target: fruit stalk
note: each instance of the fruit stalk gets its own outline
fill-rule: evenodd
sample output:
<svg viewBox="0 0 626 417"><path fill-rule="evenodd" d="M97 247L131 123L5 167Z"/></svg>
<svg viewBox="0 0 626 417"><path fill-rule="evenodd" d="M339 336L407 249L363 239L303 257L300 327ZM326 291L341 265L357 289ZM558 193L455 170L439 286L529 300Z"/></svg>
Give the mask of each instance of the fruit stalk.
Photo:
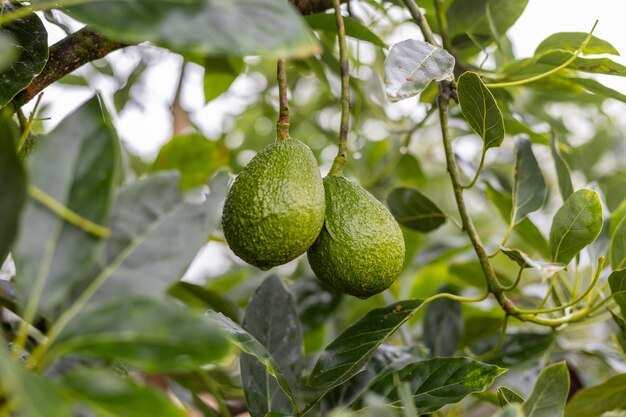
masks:
<svg viewBox="0 0 626 417"><path fill-rule="evenodd" d="M343 176L343 168L347 160L348 149L347 144L350 116L350 95L349 72L349 64L345 26L341 12L339 0L333 0L337 25L340 60L341 86L341 121L338 148L338 152L328 175L331 176Z"/></svg>
<svg viewBox="0 0 626 417"><path fill-rule="evenodd" d="M279 92L279 115L277 123L277 139L280 141L285 140L290 138L289 129L290 122L288 96L288 90L286 70L286 64L284 58L279 58L277 64L277 77Z"/></svg>

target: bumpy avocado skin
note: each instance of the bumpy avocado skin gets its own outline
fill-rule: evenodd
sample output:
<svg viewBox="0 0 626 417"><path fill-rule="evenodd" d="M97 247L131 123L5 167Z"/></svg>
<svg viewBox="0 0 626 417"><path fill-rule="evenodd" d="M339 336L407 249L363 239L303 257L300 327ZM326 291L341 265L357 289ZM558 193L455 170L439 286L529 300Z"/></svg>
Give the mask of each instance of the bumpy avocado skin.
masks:
<svg viewBox="0 0 626 417"><path fill-rule="evenodd" d="M225 201L222 219L223 232L228 243L235 254L248 263L264 270L289 262L305 252L315 240L323 225L325 209L325 199L323 183L315 157L308 146L294 138L276 142L261 150L240 173L234 182Z"/></svg>
<svg viewBox="0 0 626 417"><path fill-rule="evenodd" d="M384 290L390 286L400 273L404 260L405 248L403 236L400 227L389 211L371 194L360 186L342 177L325 177L324 182L326 201L326 213L324 226L316 241L307 252L310 265L318 278L337 291L365 299Z"/></svg>

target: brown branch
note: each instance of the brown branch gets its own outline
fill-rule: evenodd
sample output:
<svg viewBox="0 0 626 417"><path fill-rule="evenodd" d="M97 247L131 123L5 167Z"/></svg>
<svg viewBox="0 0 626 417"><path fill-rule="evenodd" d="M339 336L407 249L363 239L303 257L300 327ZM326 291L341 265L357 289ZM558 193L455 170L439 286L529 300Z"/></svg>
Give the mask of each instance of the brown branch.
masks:
<svg viewBox="0 0 626 417"><path fill-rule="evenodd" d="M323 12L329 9L333 8L333 4L332 0L289 0L302 14L306 15L316 13ZM348 0L342 0L340 2L344 3Z"/></svg>
<svg viewBox="0 0 626 417"><path fill-rule="evenodd" d="M13 100L14 107L18 108L25 104L40 93L46 87L89 62L100 59L112 52L129 45L111 40L102 35L87 28L83 28L51 46L48 60L43 70L24 91L20 92Z"/></svg>

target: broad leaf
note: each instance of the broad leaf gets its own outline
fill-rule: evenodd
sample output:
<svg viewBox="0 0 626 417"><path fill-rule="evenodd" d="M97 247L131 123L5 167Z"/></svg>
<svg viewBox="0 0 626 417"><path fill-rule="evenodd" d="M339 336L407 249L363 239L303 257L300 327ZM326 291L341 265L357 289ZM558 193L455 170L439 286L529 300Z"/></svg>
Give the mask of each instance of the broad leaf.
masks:
<svg viewBox="0 0 626 417"><path fill-rule="evenodd" d="M238 57L208 57L203 63L205 68L204 79L204 87L205 101L208 102L216 98L227 91L238 76L242 73L244 66L243 59Z"/></svg>
<svg viewBox="0 0 626 417"><path fill-rule="evenodd" d="M626 66L617 63L608 58L585 58L577 57L568 67L568 68L584 72L609 75L622 76L626 76ZM552 51L541 55L537 62L540 64L544 64L552 66L560 66L573 56L573 52L562 51Z"/></svg>
<svg viewBox="0 0 626 417"><path fill-rule="evenodd" d="M326 323L339 306L342 298L342 294L330 290L318 279L312 276L299 278L290 289L293 294L296 301L296 308L301 325L304 333L314 330Z"/></svg>
<svg viewBox="0 0 626 417"><path fill-rule="evenodd" d="M568 77L567 80L571 81L584 87L588 91L595 94L600 95L607 98L612 98L626 103L626 95L623 94L604 85L598 81L592 78L586 78Z"/></svg>
<svg viewBox="0 0 626 417"><path fill-rule="evenodd" d="M370 390L384 397L394 405L401 405L397 385L393 382L397 379L401 381L410 383L411 393L418 414L426 414L437 410L445 405L456 403L472 393L481 392L490 387L496 377L507 371L494 365L485 364L466 357L452 357L448 358L435 358L411 364L397 372L380 378L372 385Z"/></svg>
<svg viewBox="0 0 626 417"><path fill-rule="evenodd" d="M612 377L601 384L592 387L580 389L568 403L565 410L565 417L599 417L610 411L626 409L626 374L621 374Z"/></svg>
<svg viewBox="0 0 626 417"><path fill-rule="evenodd" d="M498 387L497 392L497 397L501 407L505 407L510 404L519 403L523 403L524 399L521 395L510 389L505 387Z"/></svg>
<svg viewBox="0 0 626 417"><path fill-rule="evenodd" d="M210 140L199 134L193 133L174 137L160 149L159 153L152 166L152 171L177 170L181 173L180 188L184 190L200 186L206 183L210 176L221 167L227 164L229 159L228 150L222 140Z"/></svg>
<svg viewBox="0 0 626 417"><path fill-rule="evenodd" d="M253 336L241 327L222 314L210 310L207 314L208 319L217 325L230 336L230 340L244 352L255 357L266 368L268 372L277 382L283 391L295 404L294 397L291 391L289 383L276 361L276 360L265 347Z"/></svg>
<svg viewBox="0 0 626 417"><path fill-rule="evenodd" d="M105 226L109 224L114 188L118 178L120 166L119 143L108 116L99 99L94 97L61 122L36 149L29 159L30 182L58 202L92 222ZM54 315L59 305L66 301L72 286L85 281L102 247L102 239L66 222L39 202L29 199L21 219L19 236L13 255L19 274L16 280L19 298L24 308L31 293L35 298L37 290L46 295L40 299L39 309L46 314Z"/></svg>
<svg viewBox="0 0 626 417"><path fill-rule="evenodd" d="M500 146L504 138L505 131L503 117L492 94L489 90L483 83L479 75L473 72L466 72L459 77L457 90L462 112L464 117L474 132L482 138L484 143L484 149Z"/></svg>
<svg viewBox="0 0 626 417"><path fill-rule="evenodd" d="M545 367L540 373L530 395L523 404L523 409L527 417L563 417L565 405L569 393L570 381L568 370L564 361Z"/></svg>
<svg viewBox="0 0 626 417"><path fill-rule="evenodd" d="M225 334L221 328L204 317L202 313L168 302L147 298L120 297L108 303L90 305L81 312L80 319L71 321L61 333L50 350L53 355L71 354L97 358L116 359L147 372L194 370L202 366L220 359L228 352L228 344Z"/></svg>
<svg viewBox="0 0 626 417"><path fill-rule="evenodd" d="M551 35L541 42L535 51L534 55L539 55L548 51L555 50L564 50L574 52L578 50L588 34L583 32L559 32ZM608 42L593 36L592 36L585 48L583 52L585 54L606 54L619 55L619 52Z"/></svg>
<svg viewBox="0 0 626 417"><path fill-rule="evenodd" d="M300 328L293 298L278 275L272 274L259 287L252 297L247 308L243 323L243 327L262 344L275 359L283 373L288 384L294 387L301 370L303 336ZM293 410L290 400L282 391L274 379L268 378L268 369L253 356L243 353L240 358L240 365L244 391L249 409L253 417L262 417L268 412L272 411L292 414Z"/></svg>
<svg viewBox="0 0 626 417"><path fill-rule="evenodd" d="M622 315L626 320L626 268L621 270L617 270L612 272L609 277L608 280L613 296L616 302L620 307L622 311Z"/></svg>
<svg viewBox="0 0 626 417"><path fill-rule="evenodd" d="M423 340L426 347L430 350L431 356L451 356L455 352L463 331L463 318L461 312L461 303L457 301L445 298L441 298L433 301L425 307L424 318ZM455 287L445 285L437 291L440 292L450 292L454 293L457 291Z"/></svg>
<svg viewBox="0 0 626 417"><path fill-rule="evenodd" d="M612 269L621 269L626 268L626 216L625 216L619 220L611 236L609 250L609 256L611 263Z"/></svg>
<svg viewBox="0 0 626 417"><path fill-rule="evenodd" d="M13 123L9 116L0 112L0 190L2 190L2 197L0 200L0 265L4 262L9 252L18 232L18 220L26 199L26 176L24 168L17 155L16 146L18 139L17 132Z"/></svg>
<svg viewBox="0 0 626 417"><path fill-rule="evenodd" d="M238 323L240 315L237 305L222 292L209 288L184 281L179 281L168 290L168 294L182 301L189 306L204 310L211 309L221 313Z"/></svg>
<svg viewBox="0 0 626 417"><path fill-rule="evenodd" d="M555 135L553 133L551 140L551 152L555 165L558 181L559 189L564 202L574 192L569 167L563 158L558 148L558 141Z"/></svg>
<svg viewBox="0 0 626 417"><path fill-rule="evenodd" d="M554 263L538 261L533 260L525 253L517 249L512 249L500 246L500 249L503 254L513 261L517 262L521 268L533 268L540 272L544 278L550 277L565 269L567 265L560 263Z"/></svg>
<svg viewBox="0 0 626 417"><path fill-rule="evenodd" d="M62 377L59 385L62 389L76 400L101 416L131 417L144 416L183 417L188 415L183 409L175 405L165 394L133 381L131 377L121 377L110 370L82 368L70 372Z"/></svg>
<svg viewBox="0 0 626 417"><path fill-rule="evenodd" d="M554 334L550 333L516 333L512 334L507 334L503 343L499 350L486 360L490 363L509 368L518 365L526 363L539 357L546 351L555 340ZM474 344L471 348L471 351L478 355L484 354L492 349L497 342L500 336L499 334L494 334Z"/></svg>
<svg viewBox="0 0 626 417"><path fill-rule="evenodd" d="M539 166L533 152L530 140L521 136L516 138L515 149L514 182L512 195L513 203L511 217L511 221L516 224L523 220L527 215L539 209L543 204L547 196L547 191L544 179Z"/></svg>
<svg viewBox="0 0 626 417"><path fill-rule="evenodd" d="M350 37L371 43L382 48L386 47L386 44L378 36L365 26L358 20L349 16L344 16L343 18L345 27L346 35ZM330 33L336 35L337 31L336 18L334 14L320 13L304 16L306 21L312 29Z"/></svg>
<svg viewBox="0 0 626 417"><path fill-rule="evenodd" d="M392 46L385 61L385 82L387 95L391 101L397 101L417 95L433 81L441 81L451 77L454 69L454 58L445 50L422 41L408 39Z"/></svg>
<svg viewBox="0 0 626 417"><path fill-rule="evenodd" d="M550 248L552 261L567 264L585 247L594 241L602 229L603 224L602 207L598 194L594 191L587 189L582 189L577 191L567 199L554 216L550 232Z"/></svg>
<svg viewBox="0 0 626 417"><path fill-rule="evenodd" d="M281 0L190 0L183 2L174 2L167 0L122 0L111 3L107 0L96 0L61 8L73 17L114 38L129 42L141 42L148 41L177 52L186 52L202 55L255 55L271 53L275 55L300 56L309 55L316 52L318 48L311 33L306 24L293 7Z"/></svg>
<svg viewBox="0 0 626 417"><path fill-rule="evenodd" d="M9 34L5 32L0 29L0 73L1 73L10 67L12 63L16 60L19 54L19 49L14 43L13 37Z"/></svg>
<svg viewBox="0 0 626 417"><path fill-rule="evenodd" d="M322 353L309 377L307 384L321 393L325 392L349 379L354 375L362 371L367 362L377 348L405 322L409 319L422 304L422 299L400 301L390 305L372 310L346 329L332 342L326 348Z"/></svg>
<svg viewBox="0 0 626 417"><path fill-rule="evenodd" d="M491 416L493 417L527 417L525 413L521 404L515 403L506 406Z"/></svg>
<svg viewBox="0 0 626 417"><path fill-rule="evenodd" d="M414 230L426 233L435 230L446 222L447 217L431 200L416 190L409 188L401 187L393 190L389 195L387 199L387 203L392 214L400 224Z"/></svg>
<svg viewBox="0 0 626 417"><path fill-rule="evenodd" d="M451 36L471 34L469 35L495 36L504 35L507 30L514 24L521 15L525 8L528 0L454 0L447 10L447 18Z"/></svg>
<svg viewBox="0 0 626 417"><path fill-rule="evenodd" d="M0 58L0 69L0 109L10 102L13 97L29 85L34 77L40 73L43 69L48 57L48 36L43 24L36 14L32 13L24 17L3 25L0 29L4 45L0 51L9 55ZM0 6L0 15L7 14L24 6L18 6L13 2L1 1ZM12 43L16 48L9 49L7 42Z"/></svg>

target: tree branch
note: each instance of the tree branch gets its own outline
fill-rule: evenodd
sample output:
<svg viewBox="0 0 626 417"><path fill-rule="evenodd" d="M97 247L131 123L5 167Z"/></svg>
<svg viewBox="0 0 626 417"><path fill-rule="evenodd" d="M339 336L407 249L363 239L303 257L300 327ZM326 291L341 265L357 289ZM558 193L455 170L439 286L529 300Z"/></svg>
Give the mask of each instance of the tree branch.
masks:
<svg viewBox="0 0 626 417"><path fill-rule="evenodd" d="M15 108L21 107L33 98L48 86L87 63L104 57L114 51L130 45L111 40L100 34L88 28L83 28L51 46L48 60L42 72L34 78L30 85L16 96L12 102Z"/></svg>
<svg viewBox="0 0 626 417"><path fill-rule="evenodd" d="M316 13L323 12L329 9L333 8L333 4L332 0L288 0L304 15ZM341 3L345 3L349 0L340 0Z"/></svg>

